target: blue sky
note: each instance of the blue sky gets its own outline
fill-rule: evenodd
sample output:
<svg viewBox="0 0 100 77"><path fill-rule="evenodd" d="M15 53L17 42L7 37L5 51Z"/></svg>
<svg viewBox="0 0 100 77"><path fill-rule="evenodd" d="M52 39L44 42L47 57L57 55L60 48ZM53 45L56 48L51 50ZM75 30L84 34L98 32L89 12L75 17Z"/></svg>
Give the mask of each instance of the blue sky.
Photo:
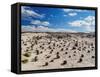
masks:
<svg viewBox="0 0 100 77"><path fill-rule="evenodd" d="M34 7L26 6L22 6L21 9L21 21L22 31L29 31L38 32L36 31L43 32L94 32L95 30L95 11L93 10L84 10L78 9L62 8L55 8L39 7Z"/></svg>

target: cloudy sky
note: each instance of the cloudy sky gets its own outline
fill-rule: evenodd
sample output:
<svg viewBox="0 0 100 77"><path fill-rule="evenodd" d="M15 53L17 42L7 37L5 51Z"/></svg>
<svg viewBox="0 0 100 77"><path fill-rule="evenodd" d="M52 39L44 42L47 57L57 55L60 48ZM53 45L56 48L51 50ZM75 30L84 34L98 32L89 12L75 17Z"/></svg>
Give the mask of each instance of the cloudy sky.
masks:
<svg viewBox="0 0 100 77"><path fill-rule="evenodd" d="M93 10L84 10L78 9L62 8L55 8L39 7L21 6L21 22L22 32L28 31L39 32L37 31L42 32L94 32L95 30L95 11Z"/></svg>

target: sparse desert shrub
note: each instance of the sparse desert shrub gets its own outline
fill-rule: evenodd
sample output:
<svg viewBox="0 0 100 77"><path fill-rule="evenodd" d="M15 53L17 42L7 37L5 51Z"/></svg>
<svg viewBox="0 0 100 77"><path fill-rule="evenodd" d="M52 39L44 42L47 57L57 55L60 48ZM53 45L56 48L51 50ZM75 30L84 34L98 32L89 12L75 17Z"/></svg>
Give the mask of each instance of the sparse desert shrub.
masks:
<svg viewBox="0 0 100 77"><path fill-rule="evenodd" d="M29 52L24 53L26 54L22 54L26 57L30 57L31 55L31 53Z"/></svg>
<svg viewBox="0 0 100 77"><path fill-rule="evenodd" d="M28 59L25 59L20 61L24 64L28 62Z"/></svg>
<svg viewBox="0 0 100 77"><path fill-rule="evenodd" d="M56 37L59 39L60 39L64 38L61 36Z"/></svg>

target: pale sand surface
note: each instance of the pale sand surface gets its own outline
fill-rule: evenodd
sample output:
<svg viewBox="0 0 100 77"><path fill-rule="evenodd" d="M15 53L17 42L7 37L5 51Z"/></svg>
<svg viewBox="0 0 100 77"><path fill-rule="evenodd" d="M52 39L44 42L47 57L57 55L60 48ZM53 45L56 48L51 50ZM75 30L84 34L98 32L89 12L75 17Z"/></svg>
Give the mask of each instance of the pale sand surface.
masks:
<svg viewBox="0 0 100 77"><path fill-rule="evenodd" d="M94 67L95 65L95 36L94 36L90 33L80 33L82 34L76 33L52 33L54 32L48 33L33 33L29 32L31 33L22 33L21 44L21 49L22 47L21 54L21 70L25 71L29 70L33 70L50 69L54 69L65 68L69 68L86 67Z"/></svg>

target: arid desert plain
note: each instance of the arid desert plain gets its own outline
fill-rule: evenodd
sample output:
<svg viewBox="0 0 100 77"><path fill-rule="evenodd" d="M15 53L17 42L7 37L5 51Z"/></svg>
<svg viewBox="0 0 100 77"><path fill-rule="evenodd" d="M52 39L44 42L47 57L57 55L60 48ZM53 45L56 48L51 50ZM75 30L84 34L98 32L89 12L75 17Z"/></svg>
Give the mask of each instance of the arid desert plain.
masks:
<svg viewBox="0 0 100 77"><path fill-rule="evenodd" d="M95 65L95 34L93 33L76 33L60 32L22 32L21 37L21 69L22 71L31 70L38 70L49 69L53 69L70 68L87 67L94 67Z"/></svg>

